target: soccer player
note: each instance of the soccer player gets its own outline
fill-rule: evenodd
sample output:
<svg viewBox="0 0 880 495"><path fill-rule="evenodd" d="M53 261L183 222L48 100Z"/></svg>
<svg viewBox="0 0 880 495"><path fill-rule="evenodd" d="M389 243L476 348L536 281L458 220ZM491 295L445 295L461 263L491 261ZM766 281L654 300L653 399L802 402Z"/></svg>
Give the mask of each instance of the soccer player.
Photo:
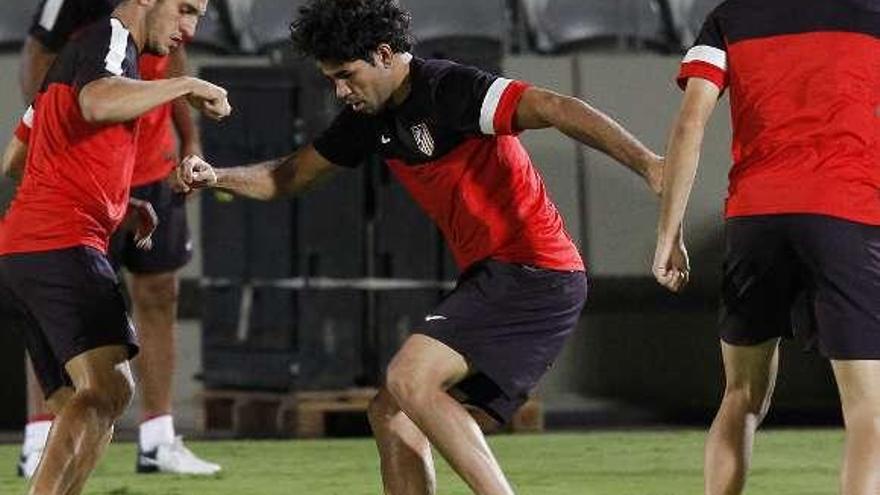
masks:
<svg viewBox="0 0 880 495"><path fill-rule="evenodd" d="M846 442L840 489L844 495L866 495L880 492L880 273L880 4L873 0L776 0L727 0L708 16L694 47L685 56L678 79L686 92L670 139L654 268L656 279L671 290L681 290L689 275L679 233L698 163L704 128L722 91L730 90L733 125L733 162L726 206L726 235L720 319L720 334L726 384L723 401L709 432L705 450L705 490L706 494L740 494L744 488L755 432L769 408L777 372L779 338L792 335L792 309L799 294L805 294L820 352L830 360L838 386L846 428Z"/></svg>
<svg viewBox="0 0 880 495"><path fill-rule="evenodd" d="M113 424L126 407L133 391L128 362L138 348L113 270L105 257L110 234L120 224L127 207L140 115L182 96L211 119L225 117L230 110L224 89L191 77L145 82L138 78L137 59L139 52L166 55L194 32L207 0L125 0L110 16L90 26L63 48L4 153L4 168L25 170L19 191L0 227L0 301L6 311L17 311L26 322L25 339L37 375L55 418L44 454L33 480L31 494L79 493L112 435ZM140 247L149 247L150 221L135 233Z"/></svg>
<svg viewBox="0 0 880 495"><path fill-rule="evenodd" d="M372 154L378 154L442 231L463 273L455 290L418 325L388 366L384 385L367 411L379 449L383 482L387 493L435 493L435 476L430 444L434 445L476 494L513 494L479 427L460 402L479 407L499 423L508 421L558 355L568 334L575 326L586 297L587 285L583 262L528 155L516 135L523 130L552 127L617 159L642 177L657 192L662 174L662 160L606 115L577 99L442 60L423 60L410 55L409 15L392 0L313 0L301 8L292 26L292 38L299 51L314 58L347 107L316 141L287 156L246 167L215 169L197 157L184 158L179 172L190 187L211 187L262 200L298 194L345 168L356 167Z"/></svg>
<svg viewBox="0 0 880 495"><path fill-rule="evenodd" d="M134 321L138 330L141 349L134 362L135 377L140 389L142 421L139 427L139 448L136 470L143 473L166 472L189 474L214 474L221 466L201 460L185 447L175 435L172 412L172 382L174 371L174 341L178 284L177 271L191 258L191 246L183 197L172 192L172 186L165 180L177 163L176 142L170 123L180 138L180 156L202 153L198 133L185 100L178 99L153 110L140 120L137 155L132 180L132 196L149 201L156 210L159 219L152 250L138 250L131 231L120 228L112 238L109 253L113 267L125 266L128 270ZM21 88L27 103L32 100L57 54L74 33L111 12L119 0L44 0L39 6L22 53ZM36 469L48 435L52 420L33 372L28 365L28 408L29 412L18 470L20 475L30 478ZM138 59L141 79L148 80L186 75L186 54L182 45L166 57L145 54Z"/></svg>

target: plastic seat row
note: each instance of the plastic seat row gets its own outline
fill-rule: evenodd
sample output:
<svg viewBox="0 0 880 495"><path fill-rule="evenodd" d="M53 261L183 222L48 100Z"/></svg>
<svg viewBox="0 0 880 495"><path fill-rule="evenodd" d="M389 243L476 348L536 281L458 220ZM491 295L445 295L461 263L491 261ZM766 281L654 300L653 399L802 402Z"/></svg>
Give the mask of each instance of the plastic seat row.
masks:
<svg viewBox="0 0 880 495"><path fill-rule="evenodd" d="M635 44L639 46L667 46L688 43L698 31L704 17L721 0L398 0L413 13L413 33L418 42L430 44L445 40L477 40L504 45L517 36L518 30L522 29L536 51L548 53L563 52L584 47L620 44ZM215 0L209 3L209 10L201 25L193 44L218 53L262 53L282 44L288 39L290 22L306 0ZM15 46L24 39L37 1L13 0L0 3L0 46Z"/></svg>

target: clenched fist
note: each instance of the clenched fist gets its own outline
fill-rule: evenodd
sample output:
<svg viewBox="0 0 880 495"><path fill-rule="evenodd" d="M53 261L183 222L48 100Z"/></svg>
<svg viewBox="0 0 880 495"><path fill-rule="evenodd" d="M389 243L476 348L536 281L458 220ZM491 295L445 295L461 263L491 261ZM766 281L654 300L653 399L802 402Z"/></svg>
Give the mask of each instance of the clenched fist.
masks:
<svg viewBox="0 0 880 495"><path fill-rule="evenodd" d="M178 177L184 188L184 192L188 192L194 189L210 187L217 183L217 176L213 167L201 158L195 155L191 155L184 158L178 167Z"/></svg>

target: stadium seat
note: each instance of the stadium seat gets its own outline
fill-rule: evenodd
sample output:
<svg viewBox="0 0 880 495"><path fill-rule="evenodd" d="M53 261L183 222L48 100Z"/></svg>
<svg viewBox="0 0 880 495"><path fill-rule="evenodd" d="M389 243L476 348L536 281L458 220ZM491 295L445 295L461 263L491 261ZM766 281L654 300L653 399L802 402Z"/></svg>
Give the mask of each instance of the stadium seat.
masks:
<svg viewBox="0 0 880 495"><path fill-rule="evenodd" d="M290 37L290 24L294 19L300 6L306 3L306 0L250 0L248 7L232 8L233 24L241 27L242 45L246 51L264 53L280 46L289 41ZM239 0L239 4L248 3Z"/></svg>
<svg viewBox="0 0 880 495"><path fill-rule="evenodd" d="M208 4L208 8L205 15L200 21L194 38L190 41L189 46L195 49L202 49L213 53L230 54L240 52L238 38L230 23L229 2L222 0L214 0ZM237 0L229 0L233 2Z"/></svg>
<svg viewBox="0 0 880 495"><path fill-rule="evenodd" d="M28 29L31 24L36 7L36 2L14 1L7 1L0 3L0 48L7 49L14 49L21 45L26 37Z"/></svg>
<svg viewBox="0 0 880 495"><path fill-rule="evenodd" d="M716 7L721 4L723 0L689 0L690 5L687 10L687 23L695 38L699 33L706 18L711 11Z"/></svg>
<svg viewBox="0 0 880 495"><path fill-rule="evenodd" d="M662 18L657 0L522 0L522 7L536 50L543 52L556 53L580 49L587 49L596 47L621 46L631 43L653 47L666 47L668 43Z"/></svg>
<svg viewBox="0 0 880 495"><path fill-rule="evenodd" d="M477 66L493 72L500 72L501 59L510 29L509 14L506 0L447 0L441 3L434 0L402 0L401 4L412 13L412 31L416 42L415 53L426 58L446 58L468 65Z"/></svg>
<svg viewBox="0 0 880 495"><path fill-rule="evenodd" d="M441 3L434 0L402 0L401 5L409 10L413 15L412 30L417 42L427 42L436 40L469 38L490 40L500 44L506 39L508 31L508 14L505 0L447 0Z"/></svg>

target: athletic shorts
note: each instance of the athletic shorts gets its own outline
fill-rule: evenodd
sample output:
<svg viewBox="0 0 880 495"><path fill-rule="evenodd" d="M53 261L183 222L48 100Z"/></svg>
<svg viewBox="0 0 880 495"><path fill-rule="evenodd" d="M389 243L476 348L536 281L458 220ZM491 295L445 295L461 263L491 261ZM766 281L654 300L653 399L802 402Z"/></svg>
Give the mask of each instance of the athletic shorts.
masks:
<svg viewBox="0 0 880 495"><path fill-rule="evenodd" d="M720 323L722 340L732 345L753 345L778 337L791 337L795 332L804 334L813 341L823 355L831 359L880 359L880 227L819 215L798 214L738 217L727 220Z"/></svg>
<svg viewBox="0 0 880 495"><path fill-rule="evenodd" d="M556 271L488 260L476 264L462 275L455 290L446 297L413 331L440 341L466 358L473 372L449 392L462 402L481 408L503 424L509 421L556 359L567 337L576 326L587 295L587 278L583 271Z"/></svg>
<svg viewBox="0 0 880 495"><path fill-rule="evenodd" d="M186 216L186 197L173 191L164 179L132 189L131 196L151 203L157 214L159 222L156 230L153 234L153 247L149 251L137 248L133 232L120 228L112 235L108 254L115 269L126 267L131 273L144 274L174 272L186 265L192 257L192 244Z"/></svg>
<svg viewBox="0 0 880 495"><path fill-rule="evenodd" d="M0 303L6 320L16 321L23 330L25 343L39 381L47 398L61 387L71 385L71 379L63 367L69 360L87 351L100 347L115 345L127 346L130 359L138 353L138 346L134 328L127 314L119 282L113 269L104 255L93 248L80 246L66 249L29 253L6 254L0 257Z"/></svg>

